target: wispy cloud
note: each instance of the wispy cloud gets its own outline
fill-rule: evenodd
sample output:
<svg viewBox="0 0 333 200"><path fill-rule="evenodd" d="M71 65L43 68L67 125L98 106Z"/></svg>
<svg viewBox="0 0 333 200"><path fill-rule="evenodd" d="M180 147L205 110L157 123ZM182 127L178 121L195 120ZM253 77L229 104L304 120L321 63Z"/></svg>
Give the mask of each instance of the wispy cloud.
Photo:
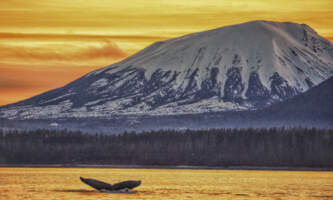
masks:
<svg viewBox="0 0 333 200"><path fill-rule="evenodd" d="M124 58L128 55L114 43L109 41L104 41L101 46L94 46L90 45L83 47L72 46L72 48L64 48L58 47L57 49L46 46L48 45L38 46L26 46L0 45L0 60L14 60L18 61L23 60L35 60L44 61L48 60L69 61L85 60L98 59L119 59Z"/></svg>
<svg viewBox="0 0 333 200"><path fill-rule="evenodd" d="M3 39L16 39L37 40L80 40L80 41L89 39L98 40L102 39L103 40L113 40L117 39L132 40L149 40L153 41L158 40L162 40L171 39L168 37L149 35L118 35L96 34L78 34L68 33L64 34L58 33L22 33L4 32L0 32L0 40Z"/></svg>
<svg viewBox="0 0 333 200"><path fill-rule="evenodd" d="M16 80L15 78L11 78L1 77L0 82L0 91L4 89L10 89L8 90L17 89L28 89L33 87L37 87L38 85L38 83L27 80Z"/></svg>

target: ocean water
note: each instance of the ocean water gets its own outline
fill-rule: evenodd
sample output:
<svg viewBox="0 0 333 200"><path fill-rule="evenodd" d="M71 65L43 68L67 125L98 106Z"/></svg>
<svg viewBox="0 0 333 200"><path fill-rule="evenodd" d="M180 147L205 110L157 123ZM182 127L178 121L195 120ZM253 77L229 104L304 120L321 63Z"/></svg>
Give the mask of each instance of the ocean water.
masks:
<svg viewBox="0 0 333 200"><path fill-rule="evenodd" d="M137 200L144 199L158 200L167 199L178 200L193 199L197 200L232 199L272 199L276 200L283 199L293 199L297 200L314 199L333 199L333 172L286 171L235 170L221 170L155 169L123 169L79 168L0 168L0 199L3 200L62 200L66 199L71 200L89 200L120 199L124 200L129 199ZM106 182L113 183L126 180L142 180L141 186L135 188L133 194L112 194L99 192L82 183L79 179L79 176L98 179Z"/></svg>

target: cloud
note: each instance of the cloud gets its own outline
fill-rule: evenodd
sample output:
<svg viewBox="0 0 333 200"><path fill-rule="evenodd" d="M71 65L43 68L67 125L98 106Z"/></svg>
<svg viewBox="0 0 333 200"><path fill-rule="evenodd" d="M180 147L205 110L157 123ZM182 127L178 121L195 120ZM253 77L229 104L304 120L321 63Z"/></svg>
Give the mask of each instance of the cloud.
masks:
<svg viewBox="0 0 333 200"><path fill-rule="evenodd" d="M115 44L108 41L100 48L96 47L91 47L84 50L83 51L74 53L73 56L76 56L80 58L83 56L89 58L93 59L100 58L123 58L127 56L127 54L123 51Z"/></svg>
<svg viewBox="0 0 333 200"><path fill-rule="evenodd" d="M39 85L35 83L30 81L23 80L7 79L3 79L3 76L0 80L0 90L5 89L10 89L8 90L15 89L19 89L17 88L24 89L35 87Z"/></svg>
<svg viewBox="0 0 333 200"><path fill-rule="evenodd" d="M56 75L58 75L57 74L53 72L47 73L44 71L33 69L32 67L28 68L25 68L17 67L17 65L11 65L0 63L0 91L7 90L13 90L18 89L22 90L42 87L43 83L44 85L45 80L42 80L46 77L49 77L48 80L53 79L53 76L50 74Z"/></svg>
<svg viewBox="0 0 333 200"><path fill-rule="evenodd" d="M118 39L131 40L135 41L136 40L153 41L171 39L168 37L159 36L147 35L114 35L92 34L77 34L69 33L71 34L43 33L20 33L4 32L0 32L0 39L16 39L37 40L72 40L70 41L77 40L90 40L88 39L99 40L101 39L106 40L113 40Z"/></svg>
<svg viewBox="0 0 333 200"><path fill-rule="evenodd" d="M42 45L32 46L0 45L0 59L3 60L25 61L29 60L46 61L54 60L59 61L79 61L83 60L85 61L93 59L113 59L118 60L127 57L128 55L114 43L108 41L104 41L101 46L91 46L93 45L83 47L79 46L66 46L62 47L58 45L56 48L50 46Z"/></svg>

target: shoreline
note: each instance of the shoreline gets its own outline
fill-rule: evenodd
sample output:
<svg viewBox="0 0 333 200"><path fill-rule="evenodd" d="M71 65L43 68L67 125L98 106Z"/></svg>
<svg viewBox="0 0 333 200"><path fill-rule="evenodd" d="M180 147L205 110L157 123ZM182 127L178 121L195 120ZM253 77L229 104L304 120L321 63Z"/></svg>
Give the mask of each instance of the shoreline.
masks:
<svg viewBox="0 0 333 200"><path fill-rule="evenodd" d="M0 168L95 168L118 169L172 169L205 170L256 170L279 171L333 171L333 167L323 167L319 168L305 167L282 167L248 166L219 166L215 167L209 166L197 166L179 165L175 166L155 165L129 165L95 164L0 164Z"/></svg>

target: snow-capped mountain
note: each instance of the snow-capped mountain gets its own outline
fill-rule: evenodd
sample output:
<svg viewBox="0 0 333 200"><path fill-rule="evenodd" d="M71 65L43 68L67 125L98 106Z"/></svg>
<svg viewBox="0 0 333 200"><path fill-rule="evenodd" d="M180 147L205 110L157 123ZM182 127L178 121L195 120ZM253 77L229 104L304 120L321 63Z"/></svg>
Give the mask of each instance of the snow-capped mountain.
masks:
<svg viewBox="0 0 333 200"><path fill-rule="evenodd" d="M261 108L287 99L305 91L314 86L324 81L333 75L333 47L332 43L320 36L307 25L287 22L283 23L264 21L254 21L245 23L187 35L169 40L155 43L132 56L122 61L92 72L76 80L61 88L55 89L21 102L0 108L0 117L11 119L41 119L81 117L95 117L110 118L115 115L130 114L160 115L201 113L215 111L235 111Z"/></svg>

